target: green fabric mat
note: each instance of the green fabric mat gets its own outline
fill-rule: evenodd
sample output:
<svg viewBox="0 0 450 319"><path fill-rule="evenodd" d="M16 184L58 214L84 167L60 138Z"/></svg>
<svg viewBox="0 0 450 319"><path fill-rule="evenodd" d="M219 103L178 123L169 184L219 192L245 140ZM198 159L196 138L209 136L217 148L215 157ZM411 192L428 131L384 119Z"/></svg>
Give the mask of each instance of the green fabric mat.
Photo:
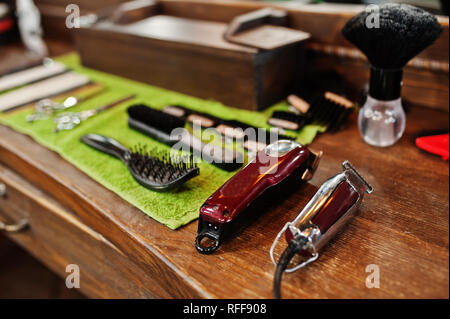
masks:
<svg viewBox="0 0 450 319"><path fill-rule="evenodd" d="M238 120L260 127L267 127L266 120L274 109L287 109L286 103L280 103L262 112L252 112L224 106L218 102L196 98L87 68L81 66L78 54L73 53L56 58L75 71L88 75L94 81L105 85L107 90L75 107L70 111L77 111L94 108L131 94L137 94L136 98L83 122L80 126L70 131L62 131L57 134L53 133L54 124L51 119L30 124L26 122L26 116L31 113L30 108L6 114L0 115L0 122L35 139L39 143L54 151L95 180L141 210L149 216L173 229L177 228L197 218L200 205L219 187L233 175L204 162L199 164L200 175L189 181L177 190L165 193L151 191L139 185L131 176L124 164L119 160L97 151L80 142L80 137L88 133L96 133L112 137L128 147L141 143L159 149L169 150L171 148L129 128L128 129L126 109L132 104L142 102L159 110L169 104L179 104L195 110L206 112L219 117ZM309 144L322 127L308 126L301 131L297 138L300 143Z"/></svg>

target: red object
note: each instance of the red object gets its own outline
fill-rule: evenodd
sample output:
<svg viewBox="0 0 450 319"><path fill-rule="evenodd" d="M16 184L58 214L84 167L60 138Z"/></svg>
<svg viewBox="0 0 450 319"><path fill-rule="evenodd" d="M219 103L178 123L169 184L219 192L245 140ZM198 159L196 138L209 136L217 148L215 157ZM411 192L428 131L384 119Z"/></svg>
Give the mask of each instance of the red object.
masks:
<svg viewBox="0 0 450 319"><path fill-rule="evenodd" d="M318 226L322 234L323 234L343 215L355 204L358 199L359 195L350 184L346 182L342 182L333 193L327 201L323 208L317 214L311 221Z"/></svg>
<svg viewBox="0 0 450 319"><path fill-rule="evenodd" d="M248 221L252 221L252 210L246 209L269 188L281 183L294 173L298 174L298 182L302 180L304 173L308 170L312 173L319 157L300 144L293 145L294 147L285 153L281 152L271 156L267 152L269 147L259 152L255 159L238 172L209 197L201 207L197 235L195 243L197 250L201 253L209 254L218 248L224 237L232 233L235 226L239 228L248 224ZM207 238L215 244L205 246L203 242Z"/></svg>
<svg viewBox="0 0 450 319"><path fill-rule="evenodd" d="M303 163L307 163L310 157L310 152L305 146L295 148L283 156L278 158L271 157L266 154L264 150L260 151L255 159L231 178L213 194L208 198L206 202L200 209L200 213L204 221L215 223L226 223L232 220L262 193L268 188L277 184L286 178L297 168ZM275 161L272 165L271 161Z"/></svg>
<svg viewBox="0 0 450 319"><path fill-rule="evenodd" d="M311 221L314 224L319 228L322 234L323 234L336 222L357 202L359 195L349 183L344 181L339 185L333 193L328 199L320 211L315 215ZM285 231L285 236L288 243L294 239L294 234L290 231ZM300 225L293 225L298 228L301 228Z"/></svg>
<svg viewBox="0 0 450 319"><path fill-rule="evenodd" d="M0 20L0 33L2 33L11 30L14 25L14 20L11 18L6 18L8 19Z"/></svg>
<svg viewBox="0 0 450 319"><path fill-rule="evenodd" d="M441 156L443 160L449 160L449 134L442 134L440 135L428 136L420 137L415 139L416 146L430 153L435 154Z"/></svg>

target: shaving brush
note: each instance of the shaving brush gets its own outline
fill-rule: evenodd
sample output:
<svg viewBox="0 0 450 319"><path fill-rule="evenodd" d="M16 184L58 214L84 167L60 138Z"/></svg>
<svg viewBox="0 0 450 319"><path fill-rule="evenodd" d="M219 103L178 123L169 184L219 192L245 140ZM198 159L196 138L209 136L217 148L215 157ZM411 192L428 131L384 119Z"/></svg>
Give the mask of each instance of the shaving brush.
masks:
<svg viewBox="0 0 450 319"><path fill-rule="evenodd" d="M410 5L400 4L384 4L376 9L363 11L352 18L347 22L342 31L344 37L360 49L366 56L371 64L369 94L365 103L360 111L358 121L359 129L364 140L369 144L382 147L393 145L404 133L406 119L401 101L402 69L411 59L435 41L442 32L442 28L434 16L423 10Z"/></svg>

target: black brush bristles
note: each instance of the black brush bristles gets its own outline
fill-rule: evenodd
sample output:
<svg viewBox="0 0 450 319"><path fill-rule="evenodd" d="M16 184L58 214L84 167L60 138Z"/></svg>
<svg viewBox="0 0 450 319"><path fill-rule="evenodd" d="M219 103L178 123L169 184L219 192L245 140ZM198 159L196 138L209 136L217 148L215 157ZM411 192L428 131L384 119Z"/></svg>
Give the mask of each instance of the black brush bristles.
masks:
<svg viewBox="0 0 450 319"><path fill-rule="evenodd" d="M152 127L158 130L170 135L173 129L180 128L184 127L185 121L180 118L158 110L153 109L143 104L135 104L137 105L130 106L127 111L130 117L144 124Z"/></svg>
<svg viewBox="0 0 450 319"><path fill-rule="evenodd" d="M131 151L117 141L111 138L97 134L88 134L81 137L82 142L100 151L120 159L126 164L133 177L143 186L149 189L157 191L167 191L182 185L184 183L195 176L199 175L199 169L196 164L192 155L180 156L173 155L168 152L158 152L154 150L149 150L144 146L138 145Z"/></svg>
<svg viewBox="0 0 450 319"><path fill-rule="evenodd" d="M154 138L165 144L172 145L178 140L171 138L171 133L178 128L184 128L185 122L183 119L161 111L153 109L143 104L136 104L128 108L127 111L129 115L128 123L130 127Z"/></svg>
<svg viewBox="0 0 450 319"><path fill-rule="evenodd" d="M392 101L401 97L402 69L410 60L437 39L443 29L435 17L424 10L410 5L402 4L385 4L369 8L350 19L343 28L342 34L365 54L371 64L369 95L376 100L385 101Z"/></svg>
<svg viewBox="0 0 450 319"><path fill-rule="evenodd" d="M327 127L327 131L334 132L338 130L346 121L350 112L353 110L343 106L331 100L326 98L324 94L319 94L313 101L308 111L307 116L309 119L309 123L319 124Z"/></svg>
<svg viewBox="0 0 450 319"><path fill-rule="evenodd" d="M198 175L200 173L192 155L178 156L166 152L156 151L153 149L148 150L146 146L139 145L135 147L128 153L127 164L133 175L141 184L147 187L151 185L153 190L166 190L180 185L189 179Z"/></svg>
<svg viewBox="0 0 450 319"><path fill-rule="evenodd" d="M268 124L285 129L296 131L300 130L307 122L307 118L303 115L299 115L294 113L282 111L274 111L271 116L272 117L268 120Z"/></svg>
<svg viewBox="0 0 450 319"><path fill-rule="evenodd" d="M435 17L431 14L422 9L410 5L402 4L385 4L378 7L378 11L366 10L358 14L349 20L342 30L343 36L360 49L367 57L373 67L381 69L399 69L404 67L410 60L424 49L433 43L439 36L443 29ZM376 25L377 19L376 14L379 14L379 25Z"/></svg>

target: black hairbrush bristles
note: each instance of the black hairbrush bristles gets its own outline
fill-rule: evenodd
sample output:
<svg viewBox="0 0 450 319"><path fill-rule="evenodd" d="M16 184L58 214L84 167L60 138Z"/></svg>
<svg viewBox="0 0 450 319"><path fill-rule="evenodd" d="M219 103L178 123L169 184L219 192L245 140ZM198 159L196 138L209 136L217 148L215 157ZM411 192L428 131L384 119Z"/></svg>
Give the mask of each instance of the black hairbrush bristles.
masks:
<svg viewBox="0 0 450 319"><path fill-rule="evenodd" d="M374 67L384 69L397 69L402 68L415 56L435 41L442 31L442 28L434 16L422 9L406 4L384 4L379 7L379 11L366 10L353 17L347 22L342 31L343 35L363 52ZM379 14L379 26L375 24L368 27L367 21L370 21L372 14L375 23L377 19L376 14Z"/></svg>
<svg viewBox="0 0 450 319"><path fill-rule="evenodd" d="M184 128L185 121L173 115L161 111L155 110L142 104L131 106L128 110L129 116L128 123L130 127L161 142L171 146L179 147L183 150L192 152L206 161L228 171L232 171L242 166L242 161L243 155L239 152L211 143L204 143L201 139L196 137Z"/></svg>
<svg viewBox="0 0 450 319"><path fill-rule="evenodd" d="M316 96L313 100L309 109L306 115L306 117L310 120L309 123L319 124L327 127L327 132L335 132L345 123L350 113L354 108L354 103L336 94L330 92L326 92Z"/></svg>
<svg viewBox="0 0 450 319"><path fill-rule="evenodd" d="M145 146L138 145L129 152L128 166L133 172L133 176L138 175L145 181L149 181L154 184L166 185L174 182L178 183L181 178L185 181L186 176L190 176L196 170L198 176L198 169L192 155L180 156L175 156L169 153L152 150L148 151ZM145 186L149 183L146 182L144 186Z"/></svg>
<svg viewBox="0 0 450 319"><path fill-rule="evenodd" d="M336 131L344 124L350 113L354 108L354 103L344 97L328 91L321 93L314 98L313 99L311 104L294 95L290 95L288 99L292 105L296 101L297 105L301 100L302 106L293 107L296 113L291 112L275 111L268 121L269 124L287 129L299 130L308 124L317 124L326 127L326 130L332 132Z"/></svg>
<svg viewBox="0 0 450 319"><path fill-rule="evenodd" d="M185 122L183 119L161 111L153 109L143 104L136 104L128 108L127 111L129 115L129 121L128 119L129 126L144 133L149 135L162 142L170 145L174 144L177 140L172 140L170 136L173 130L179 128L184 128Z"/></svg>
<svg viewBox="0 0 450 319"><path fill-rule="evenodd" d="M95 134L89 134L82 137L81 140L88 145L96 149L107 153L120 159L126 164L132 175L142 186L157 191L166 191L177 187L199 174L199 169L195 163L192 155L180 156L176 156L166 152L158 152L154 150L149 150L144 146L138 145L130 151L113 139L103 136Z"/></svg>
<svg viewBox="0 0 450 319"><path fill-rule="evenodd" d="M285 129L292 130L296 131L301 129L308 122L305 116L289 112L281 111L274 111L271 117L268 121L268 124Z"/></svg>
<svg viewBox="0 0 450 319"><path fill-rule="evenodd" d="M127 111L131 118L137 118L143 122L151 122L152 126L166 133L170 134L173 129L185 126L185 121L179 118L161 111L153 109L143 104L138 104L128 107Z"/></svg>

